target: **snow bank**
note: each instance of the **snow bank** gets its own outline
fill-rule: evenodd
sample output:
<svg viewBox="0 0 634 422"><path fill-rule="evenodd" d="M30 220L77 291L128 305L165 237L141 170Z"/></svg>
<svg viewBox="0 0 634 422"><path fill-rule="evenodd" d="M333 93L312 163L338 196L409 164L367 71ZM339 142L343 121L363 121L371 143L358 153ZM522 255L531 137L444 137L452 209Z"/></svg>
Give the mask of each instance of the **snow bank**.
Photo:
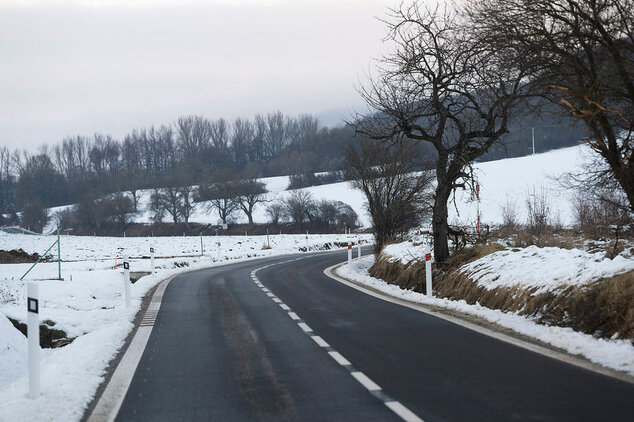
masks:
<svg viewBox="0 0 634 422"><path fill-rule="evenodd" d="M383 253L389 262L399 261L403 264L406 265L414 261L421 261L425 259L425 255L428 250L428 246L417 242L416 239L411 239L406 241L388 245L383 249ZM433 250L429 252L433 254Z"/></svg>
<svg viewBox="0 0 634 422"><path fill-rule="evenodd" d="M542 293L567 285L582 285L629 271L634 269L634 259L629 258L619 255L612 259L606 258L603 253L591 253L576 249L569 250L553 247L540 248L535 245L520 249L508 249L488 255L463 266L460 270L463 274L467 275L479 285L489 290L499 287L510 287L519 285L523 288L536 288L535 293Z"/></svg>
<svg viewBox="0 0 634 422"><path fill-rule="evenodd" d="M590 361L612 369L622 371L634 376L634 349L630 341L597 339L589 335L577 332L570 328L554 327L541 325L515 313L506 313L476 305L470 305L463 301L454 301L446 299L429 298L419 293L402 289L398 286L388 284L382 280L371 277L367 272L374 261L374 256L368 256L359 261L341 266L337 271L340 276L358 282L395 297L417 303L445 308L476 316L521 334L529 336L564 350L572 354L582 355Z"/></svg>
<svg viewBox="0 0 634 422"><path fill-rule="evenodd" d="M0 314L0 385L5 385L11 382L22 373L27 364L27 341L24 335L16 329L13 325L4 315Z"/></svg>

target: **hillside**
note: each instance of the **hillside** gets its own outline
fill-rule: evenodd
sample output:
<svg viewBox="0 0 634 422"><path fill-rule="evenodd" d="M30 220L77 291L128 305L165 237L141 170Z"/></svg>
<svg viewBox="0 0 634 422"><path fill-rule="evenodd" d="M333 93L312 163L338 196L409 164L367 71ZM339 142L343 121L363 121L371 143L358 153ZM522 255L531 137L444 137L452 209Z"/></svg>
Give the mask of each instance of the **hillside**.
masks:
<svg viewBox="0 0 634 422"><path fill-rule="evenodd" d="M569 225L573 223L573 216L570 202L571 192L566 192L558 183L556 179L567 173L579 171L579 167L588 151L585 146L581 145L528 156L474 164L474 173L480 185L481 199L480 207L483 224L497 225L502 222L502 208L508 200L516 203L519 221L525 220L525 201L529 192L539 192L543 189L552 203L553 212L558 213L562 224ZM357 212L362 227L371 227L371 221L365 209L365 200L361 192L352 188L348 182L337 183L305 188L316 200L324 199L341 201L351 206ZM469 192L458 191L456 195L456 206L450 206L450 221L455 224L467 225L475 225L476 215L476 204ZM286 198L292 192L286 189L289 184L289 175L259 179L267 188L271 200L280 200ZM215 211L209 211L205 203L198 203L189 221L194 223L209 224L217 224L219 220ZM137 223L150 223L151 217L149 205L151 190L141 191L139 205L140 213L131 220ZM255 209L254 216L255 223L267 224L268 220L265 210L266 205L258 204ZM234 223L247 223L244 213L239 212L234 215ZM55 223L52 218L44 232L47 233L54 229ZM50 208L50 215L69 206Z"/></svg>

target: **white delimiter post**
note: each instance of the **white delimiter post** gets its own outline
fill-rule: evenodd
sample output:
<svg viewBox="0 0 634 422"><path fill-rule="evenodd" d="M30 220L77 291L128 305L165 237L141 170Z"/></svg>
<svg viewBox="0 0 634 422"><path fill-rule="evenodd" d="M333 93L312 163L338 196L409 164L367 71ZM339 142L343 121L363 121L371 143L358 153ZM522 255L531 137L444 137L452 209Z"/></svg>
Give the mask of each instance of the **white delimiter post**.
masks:
<svg viewBox="0 0 634 422"><path fill-rule="evenodd" d="M154 247L150 247L151 263L151 273L153 274L155 271L155 251Z"/></svg>
<svg viewBox="0 0 634 422"><path fill-rule="evenodd" d="M432 280L431 257L431 253L430 248L427 248L426 254L425 256L426 264L425 268L426 278L426 294L428 297L432 297Z"/></svg>
<svg viewBox="0 0 634 422"><path fill-rule="evenodd" d="M39 285L30 281L27 285L27 325L28 345L29 379L29 397L33 399L38 397L40 393L40 346L39 323Z"/></svg>
<svg viewBox="0 0 634 422"><path fill-rule="evenodd" d="M131 307L130 288L130 270L129 259L126 254L123 258L123 262L124 270L123 275L124 289L126 309L127 308Z"/></svg>
<svg viewBox="0 0 634 422"><path fill-rule="evenodd" d="M358 243L358 260L361 260L361 241L359 238Z"/></svg>
<svg viewBox="0 0 634 422"><path fill-rule="evenodd" d="M348 264L350 264L352 260L352 244L350 240L348 243Z"/></svg>

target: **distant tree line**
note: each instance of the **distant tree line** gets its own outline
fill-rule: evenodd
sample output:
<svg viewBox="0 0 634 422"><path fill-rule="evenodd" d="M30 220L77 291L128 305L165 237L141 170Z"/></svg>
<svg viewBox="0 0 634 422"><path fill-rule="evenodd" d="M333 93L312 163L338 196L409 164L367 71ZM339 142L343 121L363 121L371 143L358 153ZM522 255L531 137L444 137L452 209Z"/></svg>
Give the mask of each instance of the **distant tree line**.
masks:
<svg viewBox="0 0 634 422"><path fill-rule="evenodd" d="M35 153L0 146L0 224L19 224L16 213L28 210L23 226L41 226L43 208L75 203L84 203L121 192L127 193L132 201L131 209L136 212L139 190L154 189L158 193L153 197L155 209L160 199L165 204L165 194L196 185L211 186L219 179L235 179L290 175L292 189L339 181L351 176L344 161L346 148L355 142L355 131L351 126L325 127L314 117L307 114L291 117L279 112L258 114L253 118L220 119L214 120L194 115L180 117L174 123L133 130L120 141L109 135L97 133L92 136L70 136L53 145L44 145ZM575 144L580 138L580 128L570 127L570 122L557 119L547 112L537 115L526 108L510 130L504 145L482 156L482 161L530 153L530 126L537 126L538 147L543 150L544 138L549 149ZM188 212L176 211L162 211L178 221L187 219ZM434 157L434 149L426 149L430 158Z"/></svg>
<svg viewBox="0 0 634 422"><path fill-rule="evenodd" d="M123 140L116 140L112 136L98 133L91 137L77 136L68 137L55 145L44 145L35 153L0 147L0 209L4 214L11 203L19 210L37 199L43 207L47 207L80 202L83 196L129 191L136 202L135 192L141 189L162 187L166 184L193 184L206 183L219 171L237 173L247 171L260 177L293 174L308 174L317 171L343 168L343 152L354 136L353 131L346 127L325 128L311 115L287 116L279 112L259 114L252 119L238 118L232 121L224 119L212 120L202 116L185 116L170 124L132 130Z"/></svg>

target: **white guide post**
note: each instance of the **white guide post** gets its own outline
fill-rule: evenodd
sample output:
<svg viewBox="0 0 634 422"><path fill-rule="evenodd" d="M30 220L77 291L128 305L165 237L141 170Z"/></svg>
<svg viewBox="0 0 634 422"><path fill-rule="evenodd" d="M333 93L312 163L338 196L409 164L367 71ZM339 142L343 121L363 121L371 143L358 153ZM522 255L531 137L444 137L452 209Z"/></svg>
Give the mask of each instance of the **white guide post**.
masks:
<svg viewBox="0 0 634 422"><path fill-rule="evenodd" d="M348 264L350 264L352 260L352 242L350 241L348 241Z"/></svg>
<svg viewBox="0 0 634 422"><path fill-rule="evenodd" d="M151 265L151 273L154 273L155 271L155 250L153 246L151 247L150 247Z"/></svg>
<svg viewBox="0 0 634 422"><path fill-rule="evenodd" d="M40 395L40 345L39 322L39 285L30 281L27 285L27 324L28 346L29 387L29 398L34 399Z"/></svg>
<svg viewBox="0 0 634 422"><path fill-rule="evenodd" d="M431 252L429 247L428 247L426 252L425 259L426 263L425 267L426 279L426 296L431 297L432 297L432 280L431 257Z"/></svg>
<svg viewBox="0 0 634 422"><path fill-rule="evenodd" d="M359 238L358 243L358 260L361 260L361 254L362 256L361 249L361 241Z"/></svg>
<svg viewBox="0 0 634 422"><path fill-rule="evenodd" d="M123 274L124 290L126 309L127 308L131 307L130 288L130 268L129 259L126 254L123 258L123 264L124 270Z"/></svg>

